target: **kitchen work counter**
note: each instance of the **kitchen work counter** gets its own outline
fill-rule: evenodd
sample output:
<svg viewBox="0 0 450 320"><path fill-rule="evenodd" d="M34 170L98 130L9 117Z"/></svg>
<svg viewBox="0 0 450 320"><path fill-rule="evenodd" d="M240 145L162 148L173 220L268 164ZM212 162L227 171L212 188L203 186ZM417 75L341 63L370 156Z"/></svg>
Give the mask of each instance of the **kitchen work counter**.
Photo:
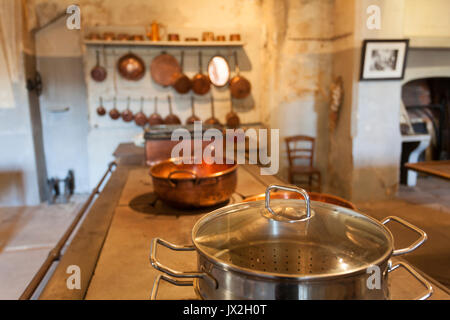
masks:
<svg viewBox="0 0 450 320"><path fill-rule="evenodd" d="M409 169L430 175L433 175L437 177L450 180L450 161L432 161L413 163L408 163L404 166Z"/></svg>
<svg viewBox="0 0 450 320"><path fill-rule="evenodd" d="M191 230L198 219L205 213L212 210L182 211L165 206L154 196L151 178L148 174L148 168L119 165L82 225L41 296L40 299L149 299L155 278L160 273L151 266L149 260L151 238L159 237L176 244L190 244ZM259 168L255 166L240 166L238 170L238 186L230 202L235 203L246 197L264 192L268 184L275 183L286 184L274 177L259 176ZM423 293L425 289L410 275L401 268L391 274L391 290L393 299L411 299ZM174 269L183 271L196 269L196 254L192 252L174 252L162 247L158 251L158 259ZM158 299L197 299L192 287L178 287L161 281ZM79 265L82 274L81 290L70 290L65 286L68 275L65 271L69 265ZM430 279L435 290L432 299L449 299L449 295Z"/></svg>

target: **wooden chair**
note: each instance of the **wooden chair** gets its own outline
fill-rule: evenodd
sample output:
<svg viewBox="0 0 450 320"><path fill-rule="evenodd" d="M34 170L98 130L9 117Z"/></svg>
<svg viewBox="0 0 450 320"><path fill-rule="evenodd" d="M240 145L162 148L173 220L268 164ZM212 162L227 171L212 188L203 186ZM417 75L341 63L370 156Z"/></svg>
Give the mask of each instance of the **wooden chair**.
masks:
<svg viewBox="0 0 450 320"><path fill-rule="evenodd" d="M308 179L307 183L308 191L312 191L313 185L314 183L319 193L321 190L321 174L319 170L313 167L314 152L315 142L315 138L307 136L299 135L298 136L286 137L285 139L287 147L289 166L289 182L293 184L296 176L306 176ZM303 164L297 164L301 160Z"/></svg>

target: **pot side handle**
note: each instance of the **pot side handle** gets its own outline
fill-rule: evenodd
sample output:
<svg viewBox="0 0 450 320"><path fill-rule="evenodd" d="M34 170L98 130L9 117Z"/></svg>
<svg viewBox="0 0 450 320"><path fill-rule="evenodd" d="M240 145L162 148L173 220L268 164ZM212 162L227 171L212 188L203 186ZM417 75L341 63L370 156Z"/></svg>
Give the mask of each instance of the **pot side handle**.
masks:
<svg viewBox="0 0 450 320"><path fill-rule="evenodd" d="M177 271L165 266L158 261L156 257L158 243L172 250L177 251L196 251L195 246L190 246L176 245L159 238L153 238L151 245L150 261L152 266L156 269L170 276L178 278L200 278L211 282L211 285L216 288L218 287L218 283L212 276L205 272L201 272L193 271L187 272Z"/></svg>
<svg viewBox="0 0 450 320"><path fill-rule="evenodd" d="M388 271L389 273L395 270L400 267L402 267L405 269L413 276L423 285L427 288L427 293L424 295L416 298L415 300L425 300L429 298L433 293L434 292L433 288L429 282L421 275L408 264L400 261L395 265L389 267Z"/></svg>
<svg viewBox="0 0 450 320"><path fill-rule="evenodd" d="M195 247L191 246L184 246L176 245L159 238L155 238L152 240L151 247L150 260L151 264L154 268L171 276L179 278L201 278L206 274L199 272L183 272L174 270L162 264L158 261L156 257L157 253L157 249L158 243L169 249L176 251L195 251Z"/></svg>
<svg viewBox="0 0 450 320"><path fill-rule="evenodd" d="M156 300L159 287L160 281L163 280L177 286L193 286L193 280L180 280L164 275L160 274L155 279L150 298L150 300Z"/></svg>
<svg viewBox="0 0 450 320"><path fill-rule="evenodd" d="M398 217L393 216L389 216L382 220L381 222L384 226L385 225L392 220L393 220L410 229L416 232L420 235L420 238L413 243L409 246L405 248L394 250L392 256L396 256L412 252L413 251L422 245L427 239L427 235L424 231L404 220Z"/></svg>

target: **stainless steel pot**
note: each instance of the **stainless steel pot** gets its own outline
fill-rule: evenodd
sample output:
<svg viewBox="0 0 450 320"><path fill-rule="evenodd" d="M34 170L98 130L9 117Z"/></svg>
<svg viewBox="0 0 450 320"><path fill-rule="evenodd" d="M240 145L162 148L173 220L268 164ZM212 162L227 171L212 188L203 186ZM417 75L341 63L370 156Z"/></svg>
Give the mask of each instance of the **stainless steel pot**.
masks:
<svg viewBox="0 0 450 320"><path fill-rule="evenodd" d="M402 266L427 288L427 293L417 299L426 299L433 293L432 287L424 278L403 261L393 266L390 257L408 253L419 247L428 237L422 230L397 217L389 217L380 222L353 210L321 202L310 201L307 193L302 189L274 185L267 188L265 200L232 205L214 211L204 216L197 222L192 231L193 246L178 246L158 238L152 240L150 260L153 267L167 274L158 276L153 287L152 299L156 298L158 286L161 279L177 285L193 285L199 297L203 299L253 299L260 300L283 299L389 299L388 274ZM198 255L198 272L183 272L171 269L157 260L157 248L159 244L176 251L196 251ZM391 219L418 233L421 237L408 247L394 250L392 233L385 226ZM306 200L270 200L270 192L276 189L300 193ZM189 282L178 278L190 278Z"/></svg>

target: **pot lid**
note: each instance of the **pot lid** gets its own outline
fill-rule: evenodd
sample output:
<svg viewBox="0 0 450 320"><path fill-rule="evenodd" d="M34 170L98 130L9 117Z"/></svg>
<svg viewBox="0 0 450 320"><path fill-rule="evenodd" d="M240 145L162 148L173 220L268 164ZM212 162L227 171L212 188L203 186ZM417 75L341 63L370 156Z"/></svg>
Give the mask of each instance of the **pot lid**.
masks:
<svg viewBox="0 0 450 320"><path fill-rule="evenodd" d="M372 265L378 265L389 258L393 250L392 235L381 223L365 215L349 209L326 203L310 201L306 191L298 187L268 186L265 200L232 205L214 211L200 219L194 227L192 235L193 242L199 252L220 266L247 273L271 277L310 278L339 276L365 270ZM277 189L298 192L304 196L305 200L270 199L270 192Z"/></svg>

